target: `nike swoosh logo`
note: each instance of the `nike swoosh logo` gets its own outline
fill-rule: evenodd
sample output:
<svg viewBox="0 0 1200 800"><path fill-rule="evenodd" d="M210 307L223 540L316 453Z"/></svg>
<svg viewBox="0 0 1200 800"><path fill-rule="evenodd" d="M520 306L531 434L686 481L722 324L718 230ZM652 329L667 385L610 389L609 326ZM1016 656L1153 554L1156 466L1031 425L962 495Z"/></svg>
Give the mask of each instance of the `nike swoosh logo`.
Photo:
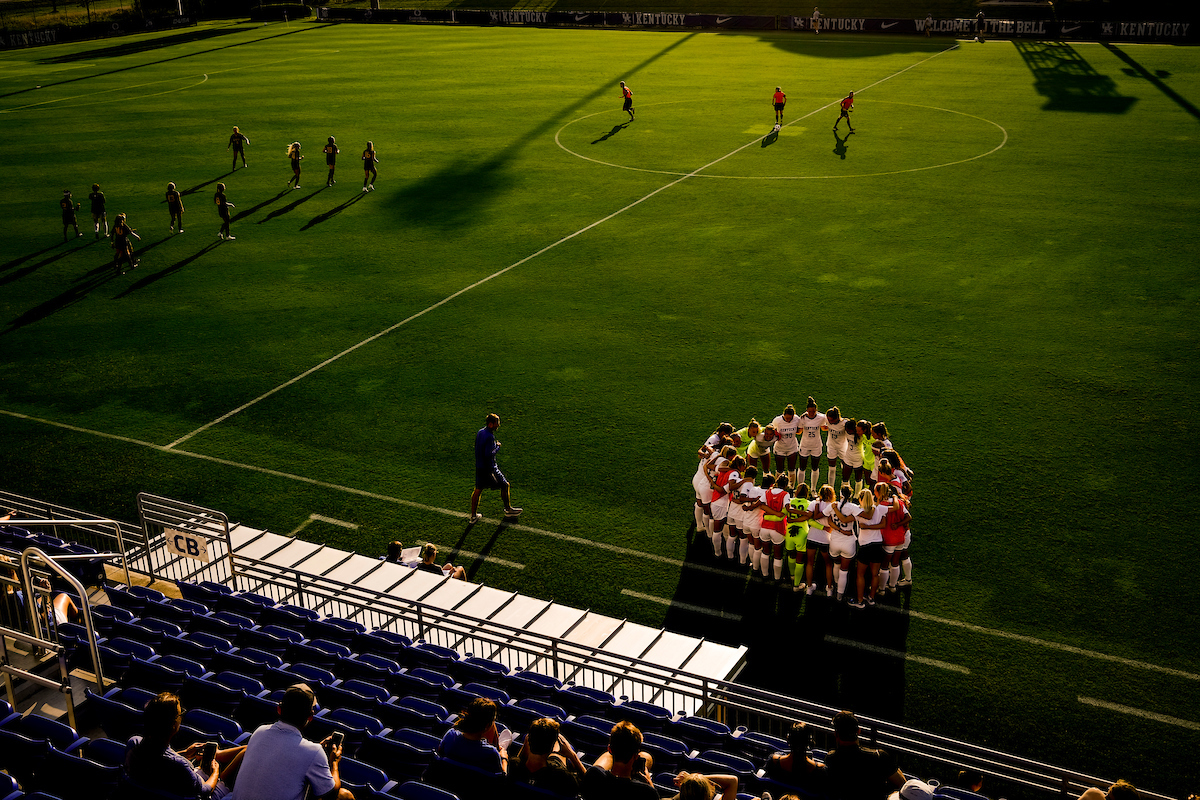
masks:
<svg viewBox="0 0 1200 800"><path fill-rule="evenodd" d="M723 24L728 21L732 19L732 17L728 17L722 18L718 16L716 23L717 25Z"/></svg>
<svg viewBox="0 0 1200 800"><path fill-rule="evenodd" d="M885 30L898 24L898 22L893 22L889 23L881 23L881 29L885 29Z"/></svg>
<svg viewBox="0 0 1200 800"><path fill-rule="evenodd" d="M1078 30L1083 26L1077 25L1072 27L1062 27L1061 32L1066 33L1072 32Z"/></svg>
<svg viewBox="0 0 1200 800"><path fill-rule="evenodd" d="M576 14L574 17L574 21L581 21L585 19L590 15L587 14Z"/></svg>

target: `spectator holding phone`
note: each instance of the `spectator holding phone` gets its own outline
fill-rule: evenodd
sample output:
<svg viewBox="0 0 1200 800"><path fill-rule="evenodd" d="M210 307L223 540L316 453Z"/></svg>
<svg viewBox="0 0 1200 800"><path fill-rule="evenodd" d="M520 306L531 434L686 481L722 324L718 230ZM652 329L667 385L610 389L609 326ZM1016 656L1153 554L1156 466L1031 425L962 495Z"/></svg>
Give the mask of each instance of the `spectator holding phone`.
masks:
<svg viewBox="0 0 1200 800"><path fill-rule="evenodd" d="M303 738L302 731L312 719L316 705L316 696L306 683L289 686L278 706L279 719L276 723L259 727L248 742L233 792L233 800L303 800L307 796L320 800L354 800L353 793L341 787L338 764L342 754L341 744L328 737L319 744Z"/></svg>
<svg viewBox="0 0 1200 800"><path fill-rule="evenodd" d="M144 708L144 735L131 737L126 744L125 772L130 780L144 787L169 794L200 797L204 800L219 800L231 793L225 782L233 784L245 746L218 751L212 746L205 753L205 742L193 743L181 753L171 748L170 741L179 730L183 711L178 696L164 691L150 700ZM225 772L224 780L221 774L223 768Z"/></svg>

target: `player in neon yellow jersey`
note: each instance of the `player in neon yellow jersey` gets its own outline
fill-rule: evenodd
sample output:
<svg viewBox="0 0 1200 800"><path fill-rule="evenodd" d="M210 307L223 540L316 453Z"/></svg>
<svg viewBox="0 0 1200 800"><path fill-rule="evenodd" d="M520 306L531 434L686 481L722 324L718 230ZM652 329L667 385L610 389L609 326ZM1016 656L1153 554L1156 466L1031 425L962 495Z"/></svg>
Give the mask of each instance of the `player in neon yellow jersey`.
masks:
<svg viewBox="0 0 1200 800"><path fill-rule="evenodd" d="M857 422L857 428L863 452L863 461L862 468L868 484L873 486L874 481L869 477L874 470L875 460L875 456L872 446L874 439L872 432L872 424L864 419Z"/></svg>
<svg viewBox="0 0 1200 800"><path fill-rule="evenodd" d="M797 488L789 503L787 526L784 543L788 573L793 583L793 592L801 592L805 587L805 557L808 532L808 521L813 514L808 510L811 500L808 484L801 483Z"/></svg>

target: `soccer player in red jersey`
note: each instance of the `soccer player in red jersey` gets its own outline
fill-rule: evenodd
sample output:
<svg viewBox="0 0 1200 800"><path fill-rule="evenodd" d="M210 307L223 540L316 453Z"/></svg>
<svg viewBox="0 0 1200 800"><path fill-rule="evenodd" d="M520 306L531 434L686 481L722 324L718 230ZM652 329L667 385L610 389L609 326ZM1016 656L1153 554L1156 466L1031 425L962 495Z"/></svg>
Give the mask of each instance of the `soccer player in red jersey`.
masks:
<svg viewBox="0 0 1200 800"><path fill-rule="evenodd" d="M773 101L775 112L775 120L777 125L781 126L783 121L783 113L786 102L786 94L782 91L781 87L777 86L773 96Z"/></svg>
<svg viewBox="0 0 1200 800"><path fill-rule="evenodd" d="M850 112L853 108L854 93L852 90L847 97L840 102L840 115L833 129L836 132L842 118L846 119L850 133L854 133L854 130L850 123Z"/></svg>
<svg viewBox="0 0 1200 800"><path fill-rule="evenodd" d="M630 116L630 121L633 122L635 115L635 111L633 107L633 94L631 90L624 81L620 81L620 85L624 99L623 108Z"/></svg>

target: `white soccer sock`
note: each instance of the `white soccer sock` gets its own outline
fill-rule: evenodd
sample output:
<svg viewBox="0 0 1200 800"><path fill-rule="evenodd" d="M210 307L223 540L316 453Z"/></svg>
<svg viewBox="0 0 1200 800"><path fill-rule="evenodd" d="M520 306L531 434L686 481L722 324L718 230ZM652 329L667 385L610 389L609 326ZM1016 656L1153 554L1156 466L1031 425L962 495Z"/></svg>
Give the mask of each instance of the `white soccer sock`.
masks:
<svg viewBox="0 0 1200 800"><path fill-rule="evenodd" d="M728 529L725 533L725 544L727 557L733 560L736 556L738 540L736 536L730 536Z"/></svg>
<svg viewBox="0 0 1200 800"><path fill-rule="evenodd" d="M713 521L711 516L705 515L704 518L704 529L711 538L713 535Z"/></svg>
<svg viewBox="0 0 1200 800"><path fill-rule="evenodd" d="M840 581L842 573L843 572L840 566L840 562L835 562L833 566L834 580Z"/></svg>
<svg viewBox="0 0 1200 800"><path fill-rule="evenodd" d="M780 580L782 577L783 566L784 562L783 558L773 558L773 572L775 580Z"/></svg>
<svg viewBox="0 0 1200 800"><path fill-rule="evenodd" d="M912 561L909 557L902 560L901 565L904 580L911 580L912 574Z"/></svg>
<svg viewBox="0 0 1200 800"><path fill-rule="evenodd" d="M772 559L770 550L764 548L762 557L760 563L761 569L761 573L764 578L769 576Z"/></svg>
<svg viewBox="0 0 1200 800"><path fill-rule="evenodd" d="M828 482L830 486L835 486L837 471L835 466L829 466L828 469Z"/></svg>
<svg viewBox="0 0 1200 800"><path fill-rule="evenodd" d="M759 548L755 547L750 552L752 569L757 572L760 568L761 552Z"/></svg>
<svg viewBox="0 0 1200 800"><path fill-rule="evenodd" d="M749 536L743 536L740 541L739 565L745 565L748 561L749 557L750 545Z"/></svg>
<svg viewBox="0 0 1200 800"><path fill-rule="evenodd" d="M889 568L889 578L887 583L889 587L894 588L897 586L900 570L900 566L896 565Z"/></svg>
<svg viewBox="0 0 1200 800"><path fill-rule="evenodd" d="M710 536L714 549L714 555L718 557L722 556L722 544L723 532L717 532L715 533L711 533Z"/></svg>
<svg viewBox="0 0 1200 800"><path fill-rule="evenodd" d="M694 516L696 523L696 530L700 531L704 529L703 514L703 510L698 503L694 505Z"/></svg>
<svg viewBox="0 0 1200 800"><path fill-rule="evenodd" d="M839 596L845 594L846 586L848 581L849 573L848 571L842 571L840 575L837 578L837 593Z"/></svg>

